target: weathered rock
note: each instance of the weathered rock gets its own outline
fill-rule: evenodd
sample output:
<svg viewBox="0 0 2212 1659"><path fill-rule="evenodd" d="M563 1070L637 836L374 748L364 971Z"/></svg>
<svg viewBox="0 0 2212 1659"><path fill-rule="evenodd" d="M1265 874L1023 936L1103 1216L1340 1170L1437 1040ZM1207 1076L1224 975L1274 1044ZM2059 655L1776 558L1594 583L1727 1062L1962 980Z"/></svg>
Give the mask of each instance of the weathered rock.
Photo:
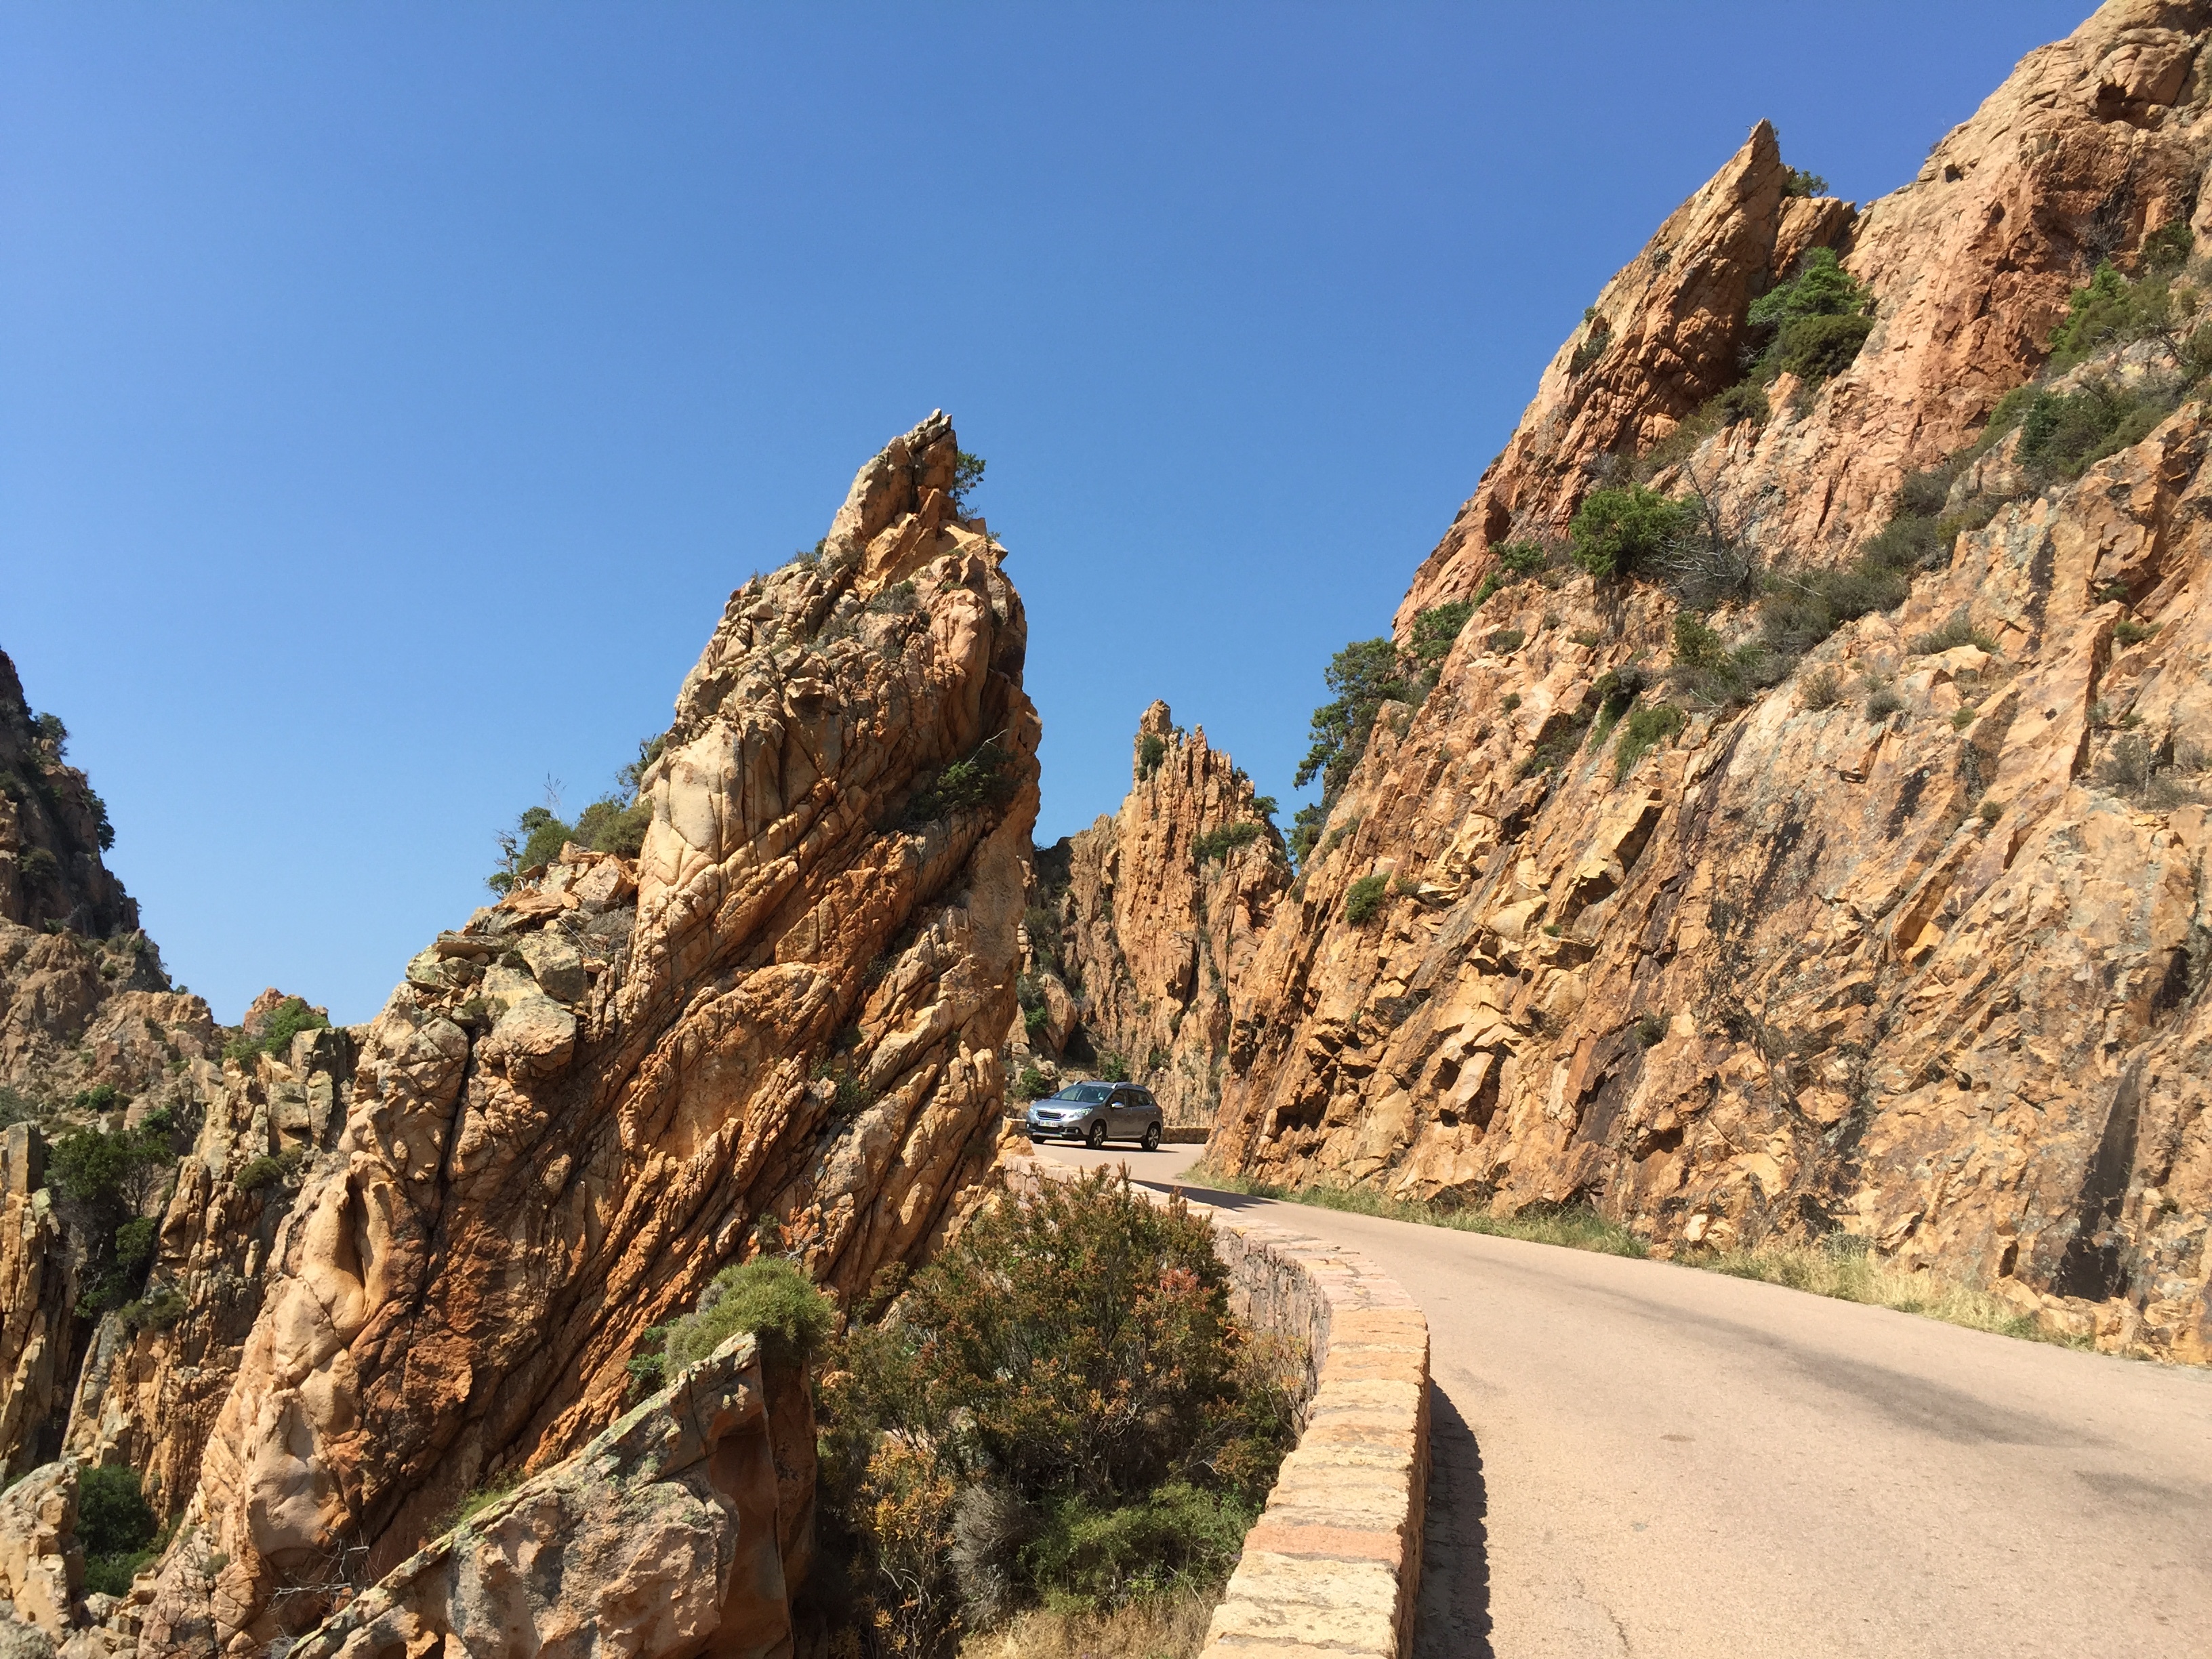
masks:
<svg viewBox="0 0 2212 1659"><path fill-rule="evenodd" d="M346 1119L356 1042L345 1030L299 1032L281 1054L258 1054L221 1065L195 1061L190 1082L202 1114L198 1139L179 1164L137 1316L113 1312L101 1319L76 1377L66 1438L68 1453L88 1464L124 1463L139 1470L143 1494L165 1521L179 1513L198 1485L200 1453L231 1385L264 1297L264 1267L308 1164L336 1146ZM272 992L260 1000L272 1006L283 997Z"/></svg>
<svg viewBox="0 0 2212 1659"><path fill-rule="evenodd" d="M574 1455L543 1471L426 1547L290 1650L292 1659L372 1659L391 1652L617 1652L639 1659L682 1655L784 1656L793 1650L790 1593L805 1576L811 1523L814 1432L805 1379L763 1367L755 1338L741 1335L683 1373L673 1385L630 1412Z"/></svg>
<svg viewBox="0 0 2212 1659"><path fill-rule="evenodd" d="M0 1597L12 1603L15 1619L59 1640L72 1626L75 1603L83 1583L83 1556L76 1541L77 1468L64 1460L44 1465L25 1475L0 1496Z"/></svg>
<svg viewBox="0 0 2212 1659"><path fill-rule="evenodd" d="M2049 332L2098 258L2130 259L2147 232L2191 211L2204 169L2203 81L2193 70L2212 13L2202 3L2108 0L2068 39L2032 52L1972 118L1938 143L1916 179L1853 217L1844 203L1784 198L1784 162L1765 123L1711 181L1663 224L1642 254L1605 288L1593 309L1612 326L1605 346L1578 375L1572 368L1595 324L1577 328L1547 368L1516 434L1416 576L1396 620L1401 635L1421 609L1471 593L1492 568L1488 550L1514 536L1560 535L1607 455L1631 460L1741 373L1735 356L1748 304L1814 245L1835 246L1877 298L1876 326L1851 368L1806 396L1777 398L1776 418L1708 438L1691 464L1726 519L1764 544L1836 563L1874 526L1903 475L1940 460L1975 434L1999 398L2041 366Z"/></svg>
<svg viewBox="0 0 2212 1659"><path fill-rule="evenodd" d="M997 544L950 507L955 435L937 415L865 468L820 551L739 588L677 700L677 716L641 783L653 820L635 862L577 850L418 958L362 1042L336 1148L312 1167L268 1248L260 1306L200 1459L189 1543L170 1552L147 1623L150 1651L249 1651L315 1622L345 1593L393 1569L471 1487L570 1455L617 1413L645 1328L687 1307L771 1212L813 1274L840 1294L865 1288L885 1265L914 1259L965 1204L996 1146L1036 787L1036 719L1019 685L1026 625Z"/></svg>
<svg viewBox="0 0 2212 1659"><path fill-rule="evenodd" d="M78 1289L51 1194L42 1190L46 1148L37 1127L24 1122L0 1131L0 1479L9 1478L58 1454L69 1387Z"/></svg>
<svg viewBox="0 0 2212 1659"><path fill-rule="evenodd" d="M1134 743L1132 789L1120 810L1039 858L1041 871L1064 866L1066 879L1048 891L1049 908L1060 930L1052 945L1082 998L1073 1008L1086 1059L1120 1056L1151 1087L1172 1125L1209 1124L1219 1099L1219 1071L1230 1036L1231 992L1291 876L1279 836L1255 809L1253 785L1226 756L1209 748L1202 729L1188 735L1175 727L1168 705L1156 702L1145 712ZM1049 1030L1059 1025L1049 977L1044 988ZM1206 845L1225 831L1242 838L1234 846ZM1055 1048L1066 1048L1071 1033L1054 1036Z"/></svg>
<svg viewBox="0 0 2212 1659"><path fill-rule="evenodd" d="M2038 495L2001 448L1976 468L2029 493L1957 542L1898 611L1850 623L1747 709L1705 708L1664 684L1676 605L1656 584L1506 585L1463 632L1419 712L1381 721L1331 820L1347 835L1309 868L1238 979L1214 1158L1264 1179L1368 1182L1394 1194L1522 1205L1588 1200L1667 1248L1847 1232L1896 1262L1991 1286L2047 1326L2113 1346L2212 1361L2212 1128L2204 783L2187 781L2212 744L2205 410L2191 403L2139 444ZM1775 565L1829 562L1882 524L1898 475L1966 441L1997 394L2036 368L2041 339L2095 256L2130 260L2142 233L2183 210L2212 137L2191 71L2212 7L2122 2L2027 61L1913 184L1869 210L1849 246L1882 312L1857 367L1763 431L1708 441L1699 474ZM1599 435L1574 436L1558 365L1478 501L1562 520ZM1691 708L1686 728L1638 757L1595 725L1607 676L1635 672ZM1473 509L1418 580L1402 618L1484 574L1477 548L1504 530ZM1687 398L1654 370L1644 392L1612 380L1613 430L1658 431ZM1721 222L1701 196L1624 277L1637 292L1685 228ZM1382 913L1356 928L1344 916L1353 880L1391 877ZM1745 203L1755 155L1716 181ZM1904 706L1878 719L1865 706L1878 686ZM1996 647L1951 643L1956 617Z"/></svg>

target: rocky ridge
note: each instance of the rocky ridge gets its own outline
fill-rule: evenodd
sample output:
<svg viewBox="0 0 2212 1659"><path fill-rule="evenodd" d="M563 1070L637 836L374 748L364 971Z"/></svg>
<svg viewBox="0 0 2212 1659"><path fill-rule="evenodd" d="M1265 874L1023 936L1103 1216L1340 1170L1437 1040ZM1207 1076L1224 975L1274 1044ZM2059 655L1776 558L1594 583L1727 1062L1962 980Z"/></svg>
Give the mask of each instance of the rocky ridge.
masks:
<svg viewBox="0 0 2212 1659"><path fill-rule="evenodd" d="M1599 580L1557 562L1539 578L1499 571L1495 545L1557 537L1584 494L1621 473L1735 376L1747 300L1785 270L1789 246L1831 246L1874 292L1876 319L1855 365L1815 388L1775 383L1771 418L1711 431L1651 483L1701 489L1730 535L1772 569L1835 568L1888 520L1900 483L1968 443L2002 394L2038 374L2051 330L2098 258L2138 269L2145 240L2193 212L2212 146L2198 65L2212 7L2113 0L2065 41L2033 54L1907 186L1860 212L1782 194L1784 168L1763 128L1599 298L1607 339L1570 338L1507 449L1408 592L1399 624L1449 599L1482 599L1419 707L1387 705L1312 856L1234 981L1213 1160L1271 1181L1362 1182L1401 1196L1520 1206L1589 1201L1668 1251L1843 1235L1896 1265L1986 1285L2053 1331L2131 1352L2212 1361L2212 1152L2204 791L2185 781L2212 749L2206 672L2203 409L2192 402L2072 482L2030 476L2016 433L1972 465L1934 474L1948 549L1899 606L1845 623L1770 690L1701 701L1685 653L1744 638L1749 616L1723 605L1705 635L1677 634L1678 600L1656 581ZM2126 381L2152 344L2104 356L2085 372Z"/></svg>
<svg viewBox="0 0 2212 1659"><path fill-rule="evenodd" d="M1250 780L1204 737L1176 728L1168 705L1156 701L1144 714L1133 744L1133 787L1118 812L1038 854L1045 915L1032 914L1032 928L1065 977L1042 967L1050 1036L1093 1065L1108 1055L1121 1059L1151 1087L1171 1126L1210 1123L1218 1103L1222 1061L1230 1033L1232 984L1243 970L1291 877L1279 836L1261 811ZM1066 1016L1057 1012L1069 985L1079 988Z"/></svg>
<svg viewBox="0 0 2212 1659"><path fill-rule="evenodd" d="M819 548L733 593L641 782L653 820L636 860L574 848L416 957L380 1015L365 1029L303 1038L224 1093L222 1122L277 1150L243 1157L240 1133L204 1141L194 1202L221 1222L196 1229L182 1185L161 1243L192 1307L171 1331L88 1370L71 1443L144 1459L175 1490L197 1462L181 1532L143 1615L142 1651L246 1654L298 1632L407 1558L470 1490L573 1455L620 1411L645 1330L690 1304L769 1213L814 1277L846 1295L919 1253L959 1211L995 1152L1036 783L1036 719L1019 684L1026 627L998 544L952 500L957 447L949 421L935 415L864 467ZM297 1152L296 1164L253 1187L252 1159ZM289 1200L265 1228L252 1195L280 1186Z"/></svg>

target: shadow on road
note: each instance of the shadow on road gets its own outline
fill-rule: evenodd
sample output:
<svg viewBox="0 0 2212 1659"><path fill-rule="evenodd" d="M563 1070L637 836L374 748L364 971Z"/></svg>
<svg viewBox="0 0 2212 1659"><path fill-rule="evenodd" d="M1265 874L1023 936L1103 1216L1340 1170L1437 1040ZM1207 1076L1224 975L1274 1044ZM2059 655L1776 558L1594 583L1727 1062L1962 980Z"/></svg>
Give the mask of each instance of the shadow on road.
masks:
<svg viewBox="0 0 2212 1659"><path fill-rule="evenodd" d="M1431 1462L1426 1504L1422 1577L1413 1651L1414 1659L1493 1659L1486 1525L1486 1491L1480 1449L1472 1432L1449 1397L1431 1385Z"/></svg>

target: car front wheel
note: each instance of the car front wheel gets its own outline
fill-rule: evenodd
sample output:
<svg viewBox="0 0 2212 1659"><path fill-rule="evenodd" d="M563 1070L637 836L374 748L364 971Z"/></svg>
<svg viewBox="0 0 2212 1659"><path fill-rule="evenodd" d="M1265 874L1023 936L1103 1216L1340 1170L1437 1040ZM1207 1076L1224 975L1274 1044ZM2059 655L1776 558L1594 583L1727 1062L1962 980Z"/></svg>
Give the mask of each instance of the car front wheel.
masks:
<svg viewBox="0 0 2212 1659"><path fill-rule="evenodd" d="M1151 1152L1158 1150L1163 1137L1161 1124L1155 1122L1148 1126L1143 1134L1140 1144L1145 1151Z"/></svg>
<svg viewBox="0 0 2212 1659"><path fill-rule="evenodd" d="M1106 1146L1107 1133L1104 1122L1094 1121L1089 1127L1085 1138L1086 1146L1092 1150L1101 1150Z"/></svg>

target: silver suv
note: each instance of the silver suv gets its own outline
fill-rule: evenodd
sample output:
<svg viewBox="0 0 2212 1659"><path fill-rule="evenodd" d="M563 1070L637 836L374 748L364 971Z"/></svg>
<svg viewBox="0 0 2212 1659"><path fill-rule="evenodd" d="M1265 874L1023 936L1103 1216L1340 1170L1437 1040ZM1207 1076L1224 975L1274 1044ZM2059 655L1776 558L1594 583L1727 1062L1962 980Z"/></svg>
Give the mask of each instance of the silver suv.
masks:
<svg viewBox="0 0 2212 1659"><path fill-rule="evenodd" d="M1148 1090L1133 1085L1088 1081L1066 1084L1054 1096L1031 1103L1026 1114L1026 1131L1032 1141L1059 1139L1079 1140L1094 1149L1102 1148L1109 1139L1135 1140L1146 1151L1157 1150L1163 1138L1163 1113Z"/></svg>

